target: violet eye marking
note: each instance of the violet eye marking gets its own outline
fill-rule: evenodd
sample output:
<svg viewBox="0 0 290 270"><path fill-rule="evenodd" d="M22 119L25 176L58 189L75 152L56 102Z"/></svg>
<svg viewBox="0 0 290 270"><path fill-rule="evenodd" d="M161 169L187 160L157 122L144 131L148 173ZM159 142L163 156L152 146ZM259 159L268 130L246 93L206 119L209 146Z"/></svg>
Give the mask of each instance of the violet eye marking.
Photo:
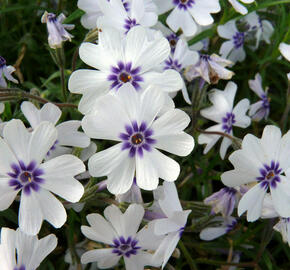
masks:
<svg viewBox="0 0 290 270"><path fill-rule="evenodd" d="M195 3L195 1L193 0L173 0L173 4L179 8L180 9L187 10L187 9L192 7Z"/></svg>
<svg viewBox="0 0 290 270"><path fill-rule="evenodd" d="M237 49L241 47L242 46L243 46L245 39L245 33L241 32L236 32L234 36L233 35L233 40L235 49Z"/></svg>
<svg viewBox="0 0 290 270"><path fill-rule="evenodd" d="M19 164L12 164L11 167L11 171L6 174L10 177L9 184L10 187L13 187L14 190L21 190L23 189L25 194L28 195L31 193L31 190L37 191L40 189L40 185L44 182L44 180L41 176L44 174L43 170L36 167L36 162L32 161L26 166L23 161L19 161Z"/></svg>
<svg viewBox="0 0 290 270"><path fill-rule="evenodd" d="M131 28L133 28L135 26L139 25L136 20L137 19L132 19L128 17L126 20L125 18L125 22L124 27L126 30L125 34L127 34Z"/></svg>
<svg viewBox="0 0 290 270"><path fill-rule="evenodd" d="M115 243L111 246L113 247L113 251L111 251L119 256L125 256L129 258L131 255L135 255L137 254L139 249L141 249L141 247L136 245L138 244L138 240L130 236L126 239L122 236L121 237L113 239L113 243Z"/></svg>
<svg viewBox="0 0 290 270"><path fill-rule="evenodd" d="M232 130L232 125L236 123L235 116L232 112L228 112L227 114L226 112L226 116L222 118L222 124L223 122L222 129L223 129L225 133L230 133Z"/></svg>
<svg viewBox="0 0 290 270"><path fill-rule="evenodd" d="M256 178L260 183L263 188L268 189L269 185L270 186L273 188L275 188L277 186L277 182L279 182L281 181L280 176L282 172L282 170L280 167L279 162L276 162L272 160L270 166L266 164L264 164L264 167L260 169L260 176Z"/></svg>
<svg viewBox="0 0 290 270"><path fill-rule="evenodd" d="M12 270L25 270L27 268L23 265L22 265L18 268L19 267L14 267L14 269Z"/></svg>
<svg viewBox="0 0 290 270"><path fill-rule="evenodd" d="M0 57L0 68L4 67L6 65L6 61L1 55Z"/></svg>
<svg viewBox="0 0 290 270"><path fill-rule="evenodd" d="M126 125L125 127L125 131L124 133L120 133L119 137L122 141L122 150L129 150L129 157L134 157L136 153L136 151L141 158L143 156L143 152L144 150L149 151L151 151L152 147L152 145L156 143L156 140L150 137L153 135L153 130L147 127L147 123L143 122L139 125L136 121L132 121L131 125Z"/></svg>
<svg viewBox="0 0 290 270"><path fill-rule="evenodd" d="M136 90L138 90L141 88L139 84L140 82L144 82L142 76L140 76L141 69L140 65L139 67L132 68L132 62L124 63L121 61L119 61L116 66L111 67L111 73L107 78L107 80L112 82L111 87L111 89L115 89L118 90L124 83L128 83L129 82L133 85Z"/></svg>
<svg viewBox="0 0 290 270"><path fill-rule="evenodd" d="M165 62L165 65L164 70L171 69L173 69L179 72L182 68L182 64L179 63L177 59L173 60L170 56Z"/></svg>

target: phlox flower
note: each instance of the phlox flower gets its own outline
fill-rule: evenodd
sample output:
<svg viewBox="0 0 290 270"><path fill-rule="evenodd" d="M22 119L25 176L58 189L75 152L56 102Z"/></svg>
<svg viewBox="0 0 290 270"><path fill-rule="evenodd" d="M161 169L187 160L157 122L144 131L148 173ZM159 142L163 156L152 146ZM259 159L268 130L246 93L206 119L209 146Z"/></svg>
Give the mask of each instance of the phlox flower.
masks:
<svg viewBox="0 0 290 270"><path fill-rule="evenodd" d="M38 234L43 221L46 220L56 228L60 228L66 222L66 213L62 204L51 192L56 194L68 201L73 202L79 201L83 194L84 190L83 186L74 178L74 176L85 171L85 167L82 161L72 155L63 155L50 160L46 162L42 162L50 148L52 147L57 137L57 131L51 123L44 122L39 125L30 133L21 121L13 119L4 126L3 139L0 137L0 210L2 211L6 209L11 205L19 191L21 191L20 207L19 212L19 226L21 230L28 234Z"/></svg>
<svg viewBox="0 0 290 270"><path fill-rule="evenodd" d="M231 5L232 5L235 10L243 15L247 14L248 12L246 8L239 2L241 2L245 4L249 4L254 2L256 0L228 0Z"/></svg>
<svg viewBox="0 0 290 270"><path fill-rule="evenodd" d="M68 40L70 41L74 37L65 30L72 30L75 26L71 24L63 24L63 20L64 21L66 17L65 15L61 13L58 17L53 13L49 13L45 11L41 19L41 22L47 24L48 38L48 42L50 47L54 49L59 48L61 47L63 42Z"/></svg>
<svg viewBox="0 0 290 270"><path fill-rule="evenodd" d="M232 62L219 56L216 54L209 55L200 53L199 56L199 61L194 65L188 66L186 70L185 71L185 77L188 81L192 81L192 80L197 78L200 77L209 84L216 84L218 83L220 79L229 80L231 79L234 74L235 73L225 68L233 63Z"/></svg>
<svg viewBox="0 0 290 270"><path fill-rule="evenodd" d="M205 130L211 132L220 132L228 134L233 136L233 127L235 126L245 128L249 126L252 120L246 114L249 108L249 100L245 99L241 100L234 108L233 106L234 100L236 93L237 89L237 85L232 82L228 82L224 91L216 89L212 90L209 94L209 99L214 106L201 110L200 113L203 117L211 120L219 124L217 124ZM220 139L221 135L211 134L200 134L198 138L198 144L206 144L204 151L205 155L216 143ZM228 148L233 142L228 138L224 136L220 149L220 155L223 160Z"/></svg>
<svg viewBox="0 0 290 270"><path fill-rule="evenodd" d="M87 64L99 70L78 70L73 72L69 80L69 88L72 93L77 93L84 94L79 104L79 109L83 114L87 114L94 108L96 100L107 93L120 91L120 87L127 82L132 85L136 91L140 91L148 85L157 85L162 91L169 92L180 90L182 87L182 79L177 71L170 69L161 73L154 71L169 55L170 51L170 47L168 41L160 35L154 35L153 39L149 39L144 28L140 26L136 26L129 31L125 38L117 31L110 28L102 29L99 35L99 41L98 45L90 43L83 43L79 51L81 59Z"/></svg>
<svg viewBox="0 0 290 270"><path fill-rule="evenodd" d="M230 216L233 212L233 211L237 204L239 197L238 191L234 188L230 188L227 187L223 188L217 192L213 193L211 196L207 197L204 201L205 204L208 205L212 206L212 212L215 214L221 213L224 216Z"/></svg>
<svg viewBox="0 0 290 270"><path fill-rule="evenodd" d="M270 38L273 32L273 28L270 22L265 20L261 20L257 13L253 12L243 18L239 21L236 20L232 20L223 25L219 25L217 29L219 36L223 38L228 40L223 43L221 47L219 52L223 58L227 58L233 62L241 62L245 59L246 55L244 48L246 44L253 50L256 50L261 40L263 40L267 43L270 43ZM253 45L250 44L254 41ZM239 28L236 26L239 25Z"/></svg>
<svg viewBox="0 0 290 270"><path fill-rule="evenodd" d="M14 67L9 65L9 66L6 65L6 61L1 55L0 58L0 88L5 88L7 87L7 83L5 79L6 78L8 80L13 82L14 83L18 83L18 81L11 75L15 70L15 68ZM2 106L3 108L3 105Z"/></svg>
<svg viewBox="0 0 290 270"><path fill-rule="evenodd" d="M133 183L134 177L136 173L136 182L139 187L146 190L153 190L158 187L159 177L167 181L175 181L179 175L180 167L177 162L163 154L158 149L164 150L171 153L182 156L188 155L192 150L194 146L194 139L183 131L190 121L190 119L187 114L180 110L171 108L161 113L162 108L165 104L165 95L154 87L150 87L144 90L141 95L135 91L134 87L129 84L125 84L113 95L107 95L100 99L96 104L95 109L92 113L85 116L82 121L82 127L86 134L92 138L113 140L119 143L107 149L97 153L90 158L88 164L90 174L95 177L108 176L107 189L114 194L122 194L129 190Z"/></svg>
<svg viewBox="0 0 290 270"><path fill-rule="evenodd" d="M249 80L249 85L250 89L254 91L261 99L261 100L251 105L250 104L249 116L255 121L259 121L263 119L267 120L270 110L270 101L267 95L268 89L264 91L262 87L262 79L259 73L257 73L255 77L255 80Z"/></svg>
<svg viewBox="0 0 290 270"><path fill-rule="evenodd" d="M183 72L188 66L193 65L197 62L199 57L197 52L195 51L189 50L187 43L187 42L182 39L179 39L176 45L174 52L167 58L163 64L163 68L164 70L173 69L182 74ZM183 84L181 89L182 91L183 96L185 100L188 104L191 104L191 101L189 97L185 82L183 80Z"/></svg>
<svg viewBox="0 0 290 270"><path fill-rule="evenodd" d="M247 212L247 221L255 221L261 216L264 198L268 191L271 195L274 208L280 216L285 218L290 217L290 182L285 175L290 167L289 153L290 149L290 132L288 131L285 135L281 137L281 132L279 128L274 126L265 126L261 140L251 134L246 135L242 142L242 149L236 151L230 155L229 159L234 166L234 170L228 171L221 175L222 182L229 187L233 187L245 184L251 183L255 184L244 194L239 203L238 208L238 212L239 216Z"/></svg>
<svg viewBox="0 0 290 270"><path fill-rule="evenodd" d="M216 222L221 224L218 226L210 226L204 229L200 232L200 239L207 241L210 241L222 236L228 233L234 229L237 223L236 219L232 217L215 217L212 221L212 222Z"/></svg>
<svg viewBox="0 0 290 270"><path fill-rule="evenodd" d="M144 214L144 210L141 205L131 204L127 209L125 213L122 213L118 207L114 205L108 206L104 211L105 218L98 214L90 214L86 217L90 226L82 226L81 229L82 233L88 238L94 241L103 243L109 246L108 248L95 249L88 251L82 255L81 262L84 263L97 262L99 268L103 269L113 267L118 264L119 261L123 256L125 264L127 270L143 270L145 265L158 266L160 265L154 262L153 259L152 251L156 250L160 242L160 237L154 235L152 226L144 226L138 233L138 229L142 221Z"/></svg>
<svg viewBox="0 0 290 270"><path fill-rule="evenodd" d="M156 4L159 10L159 14L162 14L172 9L174 10L168 15L166 21L167 25L176 33L180 28L182 30L185 36L192 36L196 33L198 28L197 24L203 26L212 24L214 21L210 13L218 13L220 10L219 0L210 0L206 1L202 0L155 0Z"/></svg>
<svg viewBox="0 0 290 270"><path fill-rule="evenodd" d="M53 145L49 150L47 154L46 159L50 159L64 154L72 154L72 147L77 147L84 148L89 147L90 143L90 139L83 132L77 131L81 125L81 121L73 120L63 122L57 125L62 113L60 109L55 105L51 103L46 103L40 110L32 103L27 101L23 101L21 105L21 110L33 129L35 129L38 125L44 121L47 121L51 123L56 126L57 132L57 138ZM89 152L82 155L84 156L91 155L96 152L90 153L95 149L96 151L95 145L92 144L88 150L90 150Z"/></svg>
<svg viewBox="0 0 290 270"><path fill-rule="evenodd" d="M187 219L192 210L183 210L180 203L178 195L177 190L174 183L164 182L163 186L159 186L157 190L154 191L154 196L157 201L164 218L157 219L151 222L154 227L154 233L159 236L163 236L164 238L158 248L153 257L157 260L161 260L162 264L162 268L164 268L176 247L181 237L183 232L186 225Z"/></svg>
<svg viewBox="0 0 290 270"><path fill-rule="evenodd" d="M56 248L57 244L57 239L55 235L51 234L39 240L37 236L31 236L26 234L19 229L15 231L11 229L7 228L2 228L1 233L0 256L1 270L33 270L37 269L42 261Z"/></svg>
<svg viewBox="0 0 290 270"><path fill-rule="evenodd" d="M154 1L135 0L131 0L130 4L130 8L124 6L121 0L110 0L109 2L106 0L99 0L99 6L103 14L98 20L97 23L98 28L101 29L105 27L111 27L116 29L126 35L130 29L138 25L145 27L151 27L155 25L158 19L157 13L157 8L153 2Z"/></svg>

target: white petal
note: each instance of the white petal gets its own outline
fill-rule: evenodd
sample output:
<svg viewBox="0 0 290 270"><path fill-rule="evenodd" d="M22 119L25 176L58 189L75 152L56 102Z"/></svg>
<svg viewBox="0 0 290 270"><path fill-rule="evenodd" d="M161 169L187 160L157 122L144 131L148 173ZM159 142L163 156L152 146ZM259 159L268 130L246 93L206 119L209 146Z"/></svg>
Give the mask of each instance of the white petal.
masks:
<svg viewBox="0 0 290 270"><path fill-rule="evenodd" d="M60 109L55 105L51 103L47 103L42 106L38 113L40 122L36 124L39 124L43 121L47 121L55 125L57 123L60 118L62 113ZM30 125L34 128L37 126L35 126ZM21 107L22 111L23 111L22 105ZM22 104L23 106L23 103Z"/></svg>
<svg viewBox="0 0 290 270"><path fill-rule="evenodd" d="M190 117L184 112L178 109L171 109L173 110L169 110L153 122L152 126L151 126L154 132L154 136L160 136L165 135L174 134L178 133L182 131L187 127L190 122Z"/></svg>
<svg viewBox="0 0 290 270"><path fill-rule="evenodd" d="M219 25L217 28L218 33L220 37L222 37L226 39L231 39L234 34L238 31L236 27L235 22L234 20L230 20L230 21L223 25Z"/></svg>
<svg viewBox="0 0 290 270"><path fill-rule="evenodd" d="M220 48L219 52L223 58L229 58L230 53L234 50L234 46L232 42L233 41L225 41Z"/></svg>
<svg viewBox="0 0 290 270"><path fill-rule="evenodd" d="M285 171L290 168L290 161L289 157L290 145L290 131L288 131L282 138L280 142L280 148L279 155L278 159L280 164L280 167Z"/></svg>
<svg viewBox="0 0 290 270"><path fill-rule="evenodd" d="M82 185L79 181L74 178L74 176L81 173L85 171L85 167L82 161L76 157L72 155L63 155L50 160L40 165L40 169L44 170L44 175L45 181L42 186L47 189L58 195L68 201L73 202L78 202L84 193L84 189Z"/></svg>
<svg viewBox="0 0 290 270"><path fill-rule="evenodd" d="M280 43L279 48L280 51L283 56L289 61L290 61L290 45L285 43Z"/></svg>
<svg viewBox="0 0 290 270"><path fill-rule="evenodd" d="M28 152L29 160L34 161L39 164L44 158L57 139L57 131L53 124L46 122L42 122L32 133L30 140L29 139Z"/></svg>
<svg viewBox="0 0 290 270"><path fill-rule="evenodd" d="M16 196L19 191L19 190L14 191L13 187L10 187L9 184L10 178L4 178L0 177L0 211L3 211L7 209L12 204L15 199Z"/></svg>
<svg viewBox="0 0 290 270"><path fill-rule="evenodd" d="M225 234L226 234L227 228L225 227L210 227L202 230L200 234L200 239L206 241L210 241L215 239Z"/></svg>
<svg viewBox="0 0 290 270"><path fill-rule="evenodd" d="M245 212L247 211L247 221L250 222L256 221L261 215L262 211L263 201L267 190L263 188L260 184L257 184L244 194L239 203L238 208L238 215L240 216Z"/></svg>
<svg viewBox="0 0 290 270"><path fill-rule="evenodd" d="M193 137L183 132L182 132L175 134L171 134L158 136L154 136L154 137L157 141L155 145L156 148L181 156L185 156L189 155L192 151L194 147L194 141Z"/></svg>
<svg viewBox="0 0 290 270"><path fill-rule="evenodd" d="M236 0L229 0L229 1L232 5L235 10L241 14L244 15L248 13L248 10L241 4Z"/></svg>
<svg viewBox="0 0 290 270"><path fill-rule="evenodd" d="M15 242L16 232L13 230L8 228L2 227L1 230L1 238L0 253L1 265L1 269L3 266L3 270L9 270L13 269L16 264L15 257Z"/></svg>
<svg viewBox="0 0 290 270"><path fill-rule="evenodd" d="M175 32L177 32L180 28L183 32L185 36L193 36L197 31L197 26L189 12L181 10L177 7L176 6L172 12L171 12L167 18L166 22L169 27Z"/></svg>
<svg viewBox="0 0 290 270"><path fill-rule="evenodd" d="M82 132L78 131L78 130L81 125L81 121L71 120L69 121L63 122L56 127L56 128L58 132L58 140L60 145L70 146L83 148L88 147L90 143L90 139Z"/></svg>
<svg viewBox="0 0 290 270"><path fill-rule="evenodd" d="M10 148L14 153L17 159L23 161L26 165L31 161L28 154L28 150L29 140L31 139L31 135L26 128L21 120L19 120L13 119L7 123L4 129L3 134L4 139L10 147ZM17 161L16 164L18 163Z"/></svg>
<svg viewBox="0 0 290 270"><path fill-rule="evenodd" d="M244 128L248 127L251 123L251 118L247 116L246 117L246 113L249 109L250 103L248 99L243 99L234 107L233 112L235 116L236 123L234 123L234 126L236 126Z"/></svg>
<svg viewBox="0 0 290 270"><path fill-rule="evenodd" d="M108 248L106 249L99 249L88 251L82 255L81 260L82 264L86 264L88 263L97 261L98 263L98 267L101 269L106 268L110 268L116 265L118 262L120 258L120 256L118 256L114 253L112 252L113 250L112 248Z"/></svg>
<svg viewBox="0 0 290 270"><path fill-rule="evenodd" d="M173 3L172 5L171 1L157 0L155 0L155 2L158 8L158 14L162 14L166 12L172 8L173 7Z"/></svg>
<svg viewBox="0 0 290 270"><path fill-rule="evenodd" d="M217 142L221 137L221 135L209 134L205 134L201 133L198 138L198 143L201 144L206 144L206 146L203 152L203 154L205 154L209 152L210 150ZM205 131L214 132L223 132L222 125L223 124L217 124L219 125L215 125L205 130Z"/></svg>
<svg viewBox="0 0 290 270"><path fill-rule="evenodd" d="M220 151L220 155L223 160L224 158L228 148L232 143L232 140L226 137L224 137L221 144Z"/></svg>
<svg viewBox="0 0 290 270"><path fill-rule="evenodd" d="M88 238L97 242L101 242L110 245L113 243L112 240L118 236L108 221L103 218L100 214L88 214L87 217L88 222L91 227L85 226L81 226L81 230L84 235Z"/></svg>

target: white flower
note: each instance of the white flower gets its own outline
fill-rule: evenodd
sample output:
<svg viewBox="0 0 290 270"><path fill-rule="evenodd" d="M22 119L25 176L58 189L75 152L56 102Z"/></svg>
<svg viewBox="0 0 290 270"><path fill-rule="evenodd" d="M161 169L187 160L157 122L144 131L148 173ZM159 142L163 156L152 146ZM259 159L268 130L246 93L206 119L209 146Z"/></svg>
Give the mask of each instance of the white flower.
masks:
<svg viewBox="0 0 290 270"><path fill-rule="evenodd" d="M232 64L232 62L219 56L215 54L209 55L204 54L200 54L198 63L195 65L190 66L186 69L185 74L185 78L189 81L191 81L196 78L200 77L208 83L211 84L216 84L218 83L220 79L229 80L231 79L234 74L235 73L225 68L226 67Z"/></svg>
<svg viewBox="0 0 290 270"><path fill-rule="evenodd" d="M155 35L153 40L149 40L146 34L145 29L140 26L136 26L130 30L124 39L118 31L108 28L102 30L99 35L99 44L85 43L82 44L79 51L81 59L87 64L99 70L80 70L73 72L69 80L69 88L72 93L81 93L83 96L79 104L79 110L84 114L89 113L95 105L94 104L98 98L110 92L117 92L121 86L126 83L133 85L136 91L140 91L148 85L156 85L164 91L169 92L180 90L182 86L182 80L179 73L174 70L167 70L162 73L154 71L169 55L170 51L170 47L168 41L160 35Z"/></svg>
<svg viewBox="0 0 290 270"><path fill-rule="evenodd" d="M4 128L3 135L4 139L0 138L0 210L2 211L6 209L11 205L19 191L21 191L20 207L19 212L19 226L26 234L37 234L41 227L43 220L46 220L56 228L60 228L66 221L66 213L62 203L51 194L50 191L70 202L75 202L79 201L83 194L84 190L83 186L74 178L74 176L85 171L85 167L81 160L71 155L63 155L42 163L45 156L54 143L57 137L57 131L51 123L45 122L41 123L33 132L29 132L21 121L14 119L7 123Z"/></svg>
<svg viewBox="0 0 290 270"><path fill-rule="evenodd" d="M97 249L89 251L82 255L81 259L81 263L98 262L98 267L102 269L114 267L123 256L127 270L143 270L145 265L158 266L160 265L153 263L151 250L156 250L161 238L154 235L152 226L146 226L138 232L137 232L144 215L144 210L141 205L131 204L124 214L114 205L108 206L104 211L105 220L100 214L91 214L86 217L90 226L82 226L81 229L82 233L88 238L97 242L100 242L110 246L110 248Z"/></svg>
<svg viewBox="0 0 290 270"><path fill-rule="evenodd" d="M39 240L37 236L31 236L24 233L19 229L15 231L11 229L7 228L2 228L1 231L0 258L1 266L1 270L33 270L37 269L42 261L56 248L57 244L57 239L55 235L51 234Z"/></svg>
<svg viewBox="0 0 290 270"><path fill-rule="evenodd" d="M273 205L275 209L281 217L290 217L290 182L284 174L290 167L289 150L290 152L290 131L281 138L281 133L280 129L274 126L265 126L261 140L250 134L244 137L242 144L242 149L234 152L229 158L235 169L222 174L221 178L224 184L228 186L233 187L249 183L257 183L247 191L240 200L238 207L238 214L241 215L247 211L247 221L256 221L261 215L263 203L266 194L269 191L272 197Z"/></svg>
<svg viewBox="0 0 290 270"><path fill-rule="evenodd" d="M274 230L280 232L284 243L288 243L289 247L290 245L290 218L280 218L279 222L273 227Z"/></svg>
<svg viewBox="0 0 290 270"><path fill-rule="evenodd" d="M229 40L223 43L219 51L220 55L221 53L222 58L227 58L233 62L237 62L237 61L241 62L245 59L246 55L244 49L245 36L245 32L241 32L237 29L235 20L232 20L223 25L219 25L217 28L217 31L220 37L224 38Z"/></svg>
<svg viewBox="0 0 290 270"><path fill-rule="evenodd" d="M228 134L233 136L233 126L245 128L249 126L252 120L246 114L249 108L249 100L245 99L241 100L233 109L234 100L237 89L237 85L232 82L228 82L224 91L216 89L212 90L209 94L209 100L212 102L213 106L202 110L200 112L202 116L215 122L219 123L205 130L211 132L220 132ZM198 144L207 144L204 150L204 155L214 146L221 136L222 135L210 134L200 134L198 138ZM224 136L220 149L220 155L223 160L227 150L230 145L231 145L232 141L228 138Z"/></svg>
<svg viewBox="0 0 290 270"><path fill-rule="evenodd" d="M89 159L89 171L91 175L96 177L107 176L108 180L107 189L114 194L121 194L129 190L132 185L135 173L137 185L141 188L147 190L153 190L158 187L159 177L167 181L175 181L179 175L180 169L179 164L156 149L157 148L177 155L184 156L189 155L194 146L194 139L183 131L190 121L190 119L187 114L180 110L172 108L160 114L160 112L165 103L165 97L163 93L151 87L145 90L141 95L135 91L134 87L129 84L125 84L113 95L107 95L100 99L96 104L94 113L85 116L82 121L82 126L86 134L92 138L101 139L107 139L119 142L119 143L103 151L97 153Z"/></svg>
<svg viewBox="0 0 290 270"><path fill-rule="evenodd" d="M196 64L198 60L199 56L197 52L189 50L187 43L187 42L182 39L179 39L176 45L174 52L167 58L163 64L163 68L164 70L173 69L182 74L182 73L188 66ZM183 82L182 89L182 93L185 100L188 104L192 104L188 94L186 86L184 80Z"/></svg>
<svg viewBox="0 0 290 270"><path fill-rule="evenodd" d="M155 25L158 19L157 13L157 8L153 2L154 1L135 0L131 0L130 4L130 8L125 8L121 0L110 0L109 2L106 0L99 0L99 6L103 14L97 21L97 25L99 29L103 29L105 27L111 27L116 29L126 35L130 29L138 25L145 27L151 27Z"/></svg>
<svg viewBox="0 0 290 270"><path fill-rule="evenodd" d="M121 203L121 202L134 203L142 204L143 202L142 194L141 191L136 182L136 178L135 177L132 185L130 189L125 193L121 194L117 194L116 196L116 200Z"/></svg>
<svg viewBox="0 0 290 270"><path fill-rule="evenodd" d="M233 62L241 62L245 59L246 55L244 49L245 44L247 43L249 48L253 50L257 49L261 40L263 40L269 44L270 42L270 38L274 30L270 22L265 20L261 20L259 16L254 11L238 21L236 20L232 20L223 25L219 25L217 29L219 36L229 40L222 44L219 52L223 58L227 58ZM237 28L237 24L239 24L239 29ZM254 41L254 45L250 45L253 43Z"/></svg>
<svg viewBox="0 0 290 270"><path fill-rule="evenodd" d="M50 47L54 49L59 48L62 46L62 42L69 40L70 41L74 37L65 30L72 30L75 26L71 24L62 24L66 17L65 15L61 13L57 18L55 14L45 11L41 19L41 22L47 24L48 36L48 42Z"/></svg>
<svg viewBox="0 0 290 270"><path fill-rule="evenodd" d="M239 3L242 2L246 4L249 4L254 2L256 0L228 0L237 12L241 13L243 15L247 14L248 12L246 8L241 4Z"/></svg>
<svg viewBox="0 0 290 270"><path fill-rule="evenodd" d="M49 150L47 154L46 159L50 159L64 154L72 154L72 147L76 147L85 148L90 146L90 140L83 132L77 131L81 125L81 121L74 120L66 121L56 125L60 118L62 113L60 109L55 105L51 103L47 103L43 105L41 109L38 109L33 103L25 101L26 102L22 102L21 107L22 112L30 124L33 130L42 122L47 121L51 123L56 126L57 132L57 138L53 145ZM92 145L92 150L96 148ZM84 153L87 154L92 154L90 153Z"/></svg>
<svg viewBox="0 0 290 270"><path fill-rule="evenodd" d="M290 44L282 43L281 44L280 42L279 49L281 53L285 58L288 61L290 61Z"/></svg>
<svg viewBox="0 0 290 270"><path fill-rule="evenodd" d="M163 182L163 186L159 186L157 190L154 191L154 196L158 203L160 208L165 216L165 218L157 219L152 222L154 229L154 233L159 236L164 236L164 238L156 251L153 258L157 261L161 260L162 264L162 269L166 265L171 255L175 249L180 239L185 228L188 216L191 212L191 210L183 210L180 203L178 196L177 190L174 183Z"/></svg>
<svg viewBox="0 0 290 270"><path fill-rule="evenodd" d="M210 0L206 1L202 0L155 0L156 4L159 9L159 14L162 14L172 9L173 7L173 10L168 16L166 20L167 25L176 33L180 28L182 30L185 36L193 36L197 31L197 24L204 26L212 24L214 21L210 13L216 13L220 11L220 6L218 0Z"/></svg>
<svg viewBox="0 0 290 270"><path fill-rule="evenodd" d="M251 105L250 104L249 116L255 121L259 121L263 119L267 119L270 111L270 101L267 95L268 89L264 91L262 87L262 79L259 73L257 73L255 77L255 80L249 80L249 85L250 89L254 91L261 99L261 100Z"/></svg>
<svg viewBox="0 0 290 270"><path fill-rule="evenodd" d="M237 223L236 219L232 217L216 217L211 221L215 222L220 223L220 226L210 227L208 227L204 229L200 232L200 237L202 240L209 241L213 240L225 234L226 234L232 230L233 230Z"/></svg>
<svg viewBox="0 0 290 270"><path fill-rule="evenodd" d="M13 82L14 83L18 83L18 81L14 78L13 78L11 74L15 71L15 68L12 66L6 66L6 61L1 55L0 58L0 88L5 88L7 87L7 83L5 79L6 78L8 80ZM2 104L2 106L1 109L3 106Z"/></svg>

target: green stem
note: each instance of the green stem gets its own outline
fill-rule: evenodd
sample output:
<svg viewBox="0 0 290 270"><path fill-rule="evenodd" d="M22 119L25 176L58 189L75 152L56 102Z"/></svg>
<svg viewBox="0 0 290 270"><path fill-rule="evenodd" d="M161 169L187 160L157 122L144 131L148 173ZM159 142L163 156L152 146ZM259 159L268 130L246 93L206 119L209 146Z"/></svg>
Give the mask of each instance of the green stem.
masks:
<svg viewBox="0 0 290 270"><path fill-rule="evenodd" d="M206 264L219 266L224 265L228 265L242 267L250 267L254 268L256 267L256 263L254 262L236 263L232 262L227 262L215 260L210 260L202 258L195 260L199 263L201 263Z"/></svg>
<svg viewBox="0 0 290 270"><path fill-rule="evenodd" d="M57 55L58 64L60 72L61 83L62 89L63 100L66 101L67 99L67 90L65 76L65 58L64 51L63 47L56 49L56 57Z"/></svg>
<svg viewBox="0 0 290 270"><path fill-rule="evenodd" d="M191 256L189 252L181 240L180 240L178 245L179 245L180 248L187 261L189 265L191 270L198 270L196 263L194 261Z"/></svg>

